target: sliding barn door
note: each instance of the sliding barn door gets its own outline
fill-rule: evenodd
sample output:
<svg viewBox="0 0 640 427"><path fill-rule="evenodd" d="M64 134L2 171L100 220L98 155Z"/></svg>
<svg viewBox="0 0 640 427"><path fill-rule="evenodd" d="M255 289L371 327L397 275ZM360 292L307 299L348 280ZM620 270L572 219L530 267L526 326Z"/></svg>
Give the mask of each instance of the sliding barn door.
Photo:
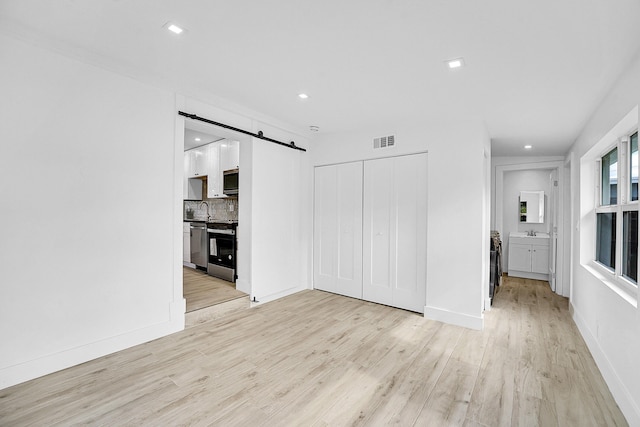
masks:
<svg viewBox="0 0 640 427"><path fill-rule="evenodd" d="M349 163L315 168L314 215L314 288L356 298L362 298L362 193L363 169L362 162Z"/></svg>
<svg viewBox="0 0 640 427"><path fill-rule="evenodd" d="M425 304L426 286L427 174L427 153L366 161L364 167L363 266L363 299L396 307L423 313Z"/></svg>

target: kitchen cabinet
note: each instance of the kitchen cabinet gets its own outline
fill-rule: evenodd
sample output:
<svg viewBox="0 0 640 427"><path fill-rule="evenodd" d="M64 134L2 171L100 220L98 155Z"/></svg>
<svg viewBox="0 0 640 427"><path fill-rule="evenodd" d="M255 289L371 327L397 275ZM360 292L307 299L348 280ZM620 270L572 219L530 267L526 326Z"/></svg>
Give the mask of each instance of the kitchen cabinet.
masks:
<svg viewBox="0 0 640 427"><path fill-rule="evenodd" d="M226 170L230 170L239 168L239 141L225 140L220 143L220 169L222 173Z"/></svg>
<svg viewBox="0 0 640 427"><path fill-rule="evenodd" d="M509 276L528 278L540 280L549 280L549 254L550 252L548 236L536 237L527 237L511 235L509 239L509 249L508 272Z"/></svg>
<svg viewBox="0 0 640 427"><path fill-rule="evenodd" d="M190 222L183 222L183 262L189 264L191 261L191 255L190 246L191 248L190 239Z"/></svg>
<svg viewBox="0 0 640 427"><path fill-rule="evenodd" d="M314 288L361 299L362 295L362 174L363 166L361 161L343 164L319 167L315 168L314 196Z"/></svg>
<svg viewBox="0 0 640 427"><path fill-rule="evenodd" d="M239 167L239 141L223 140L208 145L208 160L209 164L208 175L208 181L207 198L223 198L227 197L223 192L223 174L225 170L236 169Z"/></svg>
<svg viewBox="0 0 640 427"><path fill-rule="evenodd" d="M184 167L183 190L183 200L202 200L203 192L203 177L199 178L189 178L189 172L193 157L190 152L184 152Z"/></svg>
<svg viewBox="0 0 640 427"><path fill-rule="evenodd" d="M220 171L220 143L217 142L209 144L207 147L208 151L208 157L207 182L207 198L215 198L224 197L222 185L222 174Z"/></svg>
<svg viewBox="0 0 640 427"><path fill-rule="evenodd" d="M203 146L189 150L185 152L189 154L189 162L187 172L187 176L190 178L194 178L206 176L208 172L209 163L208 152L208 145Z"/></svg>

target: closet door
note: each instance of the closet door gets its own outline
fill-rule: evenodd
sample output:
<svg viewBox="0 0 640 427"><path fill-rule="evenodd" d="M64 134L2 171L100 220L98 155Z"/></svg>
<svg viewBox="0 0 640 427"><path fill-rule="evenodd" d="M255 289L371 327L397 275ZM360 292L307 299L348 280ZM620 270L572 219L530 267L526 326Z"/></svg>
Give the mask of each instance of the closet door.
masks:
<svg viewBox="0 0 640 427"><path fill-rule="evenodd" d="M314 288L362 299L362 180L363 170L362 161L343 164L319 167L315 168L314 211Z"/></svg>
<svg viewBox="0 0 640 427"><path fill-rule="evenodd" d="M427 167L427 153L366 161L364 167L363 262L364 266L363 283L363 299L417 312L424 312L426 287Z"/></svg>

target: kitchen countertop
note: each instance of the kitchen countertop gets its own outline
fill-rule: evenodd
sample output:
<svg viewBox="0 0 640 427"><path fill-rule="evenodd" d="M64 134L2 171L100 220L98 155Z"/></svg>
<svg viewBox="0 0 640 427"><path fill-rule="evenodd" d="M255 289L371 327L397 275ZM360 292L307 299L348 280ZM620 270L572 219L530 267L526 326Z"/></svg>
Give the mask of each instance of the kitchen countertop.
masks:
<svg viewBox="0 0 640 427"><path fill-rule="evenodd" d="M183 222L191 222L212 223L217 223L234 224L238 224L238 220L231 220L215 219L211 220L199 219L184 219Z"/></svg>

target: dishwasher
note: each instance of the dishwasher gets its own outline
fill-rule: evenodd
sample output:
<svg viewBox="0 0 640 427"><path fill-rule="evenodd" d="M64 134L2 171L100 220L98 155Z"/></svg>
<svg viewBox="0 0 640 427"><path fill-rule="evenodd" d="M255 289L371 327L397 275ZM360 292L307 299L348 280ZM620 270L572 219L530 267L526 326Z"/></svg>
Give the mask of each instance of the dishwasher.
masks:
<svg viewBox="0 0 640 427"><path fill-rule="evenodd" d="M208 242L207 231L205 222L191 222L190 227L190 235L191 239L190 243L191 263L195 264L196 266L206 270L208 262Z"/></svg>

